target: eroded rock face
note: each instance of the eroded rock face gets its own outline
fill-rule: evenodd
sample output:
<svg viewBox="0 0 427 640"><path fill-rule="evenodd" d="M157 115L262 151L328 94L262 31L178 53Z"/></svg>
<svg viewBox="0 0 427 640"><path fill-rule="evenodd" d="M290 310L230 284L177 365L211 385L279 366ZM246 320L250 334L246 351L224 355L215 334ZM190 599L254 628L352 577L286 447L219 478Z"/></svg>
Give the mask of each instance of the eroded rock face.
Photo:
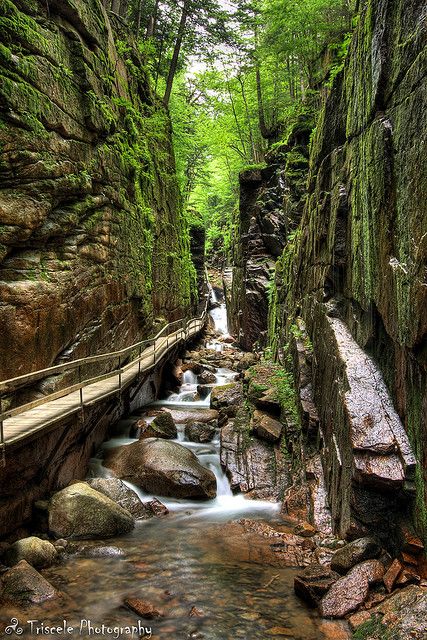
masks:
<svg viewBox="0 0 427 640"><path fill-rule="evenodd" d="M49 530L56 538L66 538L83 539L112 537L130 532L134 527L134 519L130 513L108 497L92 488L87 483L76 483L60 491L53 496L49 504Z"/></svg>
<svg viewBox="0 0 427 640"><path fill-rule="evenodd" d="M8 355L0 362L0 380L49 366L59 361L116 350L137 342L158 315L172 320L185 315L191 299L188 259L178 185L174 179L174 161L170 141L170 124L166 114L155 100L136 48L123 57L117 52L116 41L130 41L120 22L107 14L98 0L47 2L36 0L32 3L8 2L1 35L5 53L0 62L2 114L0 180L0 219L3 225L0 246L0 321L1 325L0 350ZM132 58L135 74L129 72L125 57ZM161 132L161 142L152 138ZM160 178L165 171L172 179ZM156 120L156 126L151 122L149 112ZM118 82L110 82L113 72Z"/></svg>
<svg viewBox="0 0 427 640"><path fill-rule="evenodd" d="M148 439L126 446L118 448L108 453L103 465L113 470L116 475L137 485L149 493L170 497L203 499L216 497L216 479L213 473L200 465L197 458L191 451L180 445L166 440L154 439Z"/></svg>
<svg viewBox="0 0 427 640"><path fill-rule="evenodd" d="M58 594L54 587L35 569L26 562L26 560L22 560L16 565L7 571L1 578L1 597L6 600L16 605L25 605L38 604L57 597Z"/></svg>
<svg viewBox="0 0 427 640"><path fill-rule="evenodd" d="M329 451L325 464L333 514L342 535L359 536L363 530L383 529L384 538L394 538L395 523L388 516L409 504L408 496L396 496L407 479L414 480L414 464L405 430L415 451L419 452L417 486L407 487L416 494L413 513L419 528L427 539L426 520L427 506L427 371L426 340L427 332L426 241L427 197L426 146L427 114L423 106L426 89L425 61L426 51L425 2L417 0L402 4L371 0L359 4L360 15L343 72L335 78L333 90L328 92L317 125L311 152L308 197L299 234L294 243L290 243L277 265L274 319L271 336L281 347L290 339L286 327L299 315L303 316L312 344L317 371L314 392ZM331 332L349 335L364 350L354 370L354 348L330 343ZM393 401L384 400L391 411L381 409L386 384ZM351 434L352 443L347 442L342 426ZM347 358L354 373L345 372ZM366 353L375 356L376 368ZM352 469L340 478L341 470Z"/></svg>
<svg viewBox="0 0 427 640"><path fill-rule="evenodd" d="M140 439L155 438L173 439L177 437L177 430L176 425L171 413L164 411L160 411L152 422L147 423L143 420L139 421L136 426L140 431Z"/></svg>

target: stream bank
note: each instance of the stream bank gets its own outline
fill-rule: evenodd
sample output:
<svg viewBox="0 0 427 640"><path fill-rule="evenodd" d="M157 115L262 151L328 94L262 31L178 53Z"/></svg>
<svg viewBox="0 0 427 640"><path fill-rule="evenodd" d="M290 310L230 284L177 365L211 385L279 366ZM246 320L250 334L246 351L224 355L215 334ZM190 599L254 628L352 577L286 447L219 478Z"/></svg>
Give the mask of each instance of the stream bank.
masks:
<svg viewBox="0 0 427 640"><path fill-rule="evenodd" d="M161 497L162 504L152 500L157 498L125 480L125 487L130 488L159 515L146 520L136 520L134 528L125 535L87 536L88 540L52 540L57 553L54 564L40 570L51 591L46 586L29 602L34 583L26 584L26 592L19 591L14 604L5 600L1 616L4 625L14 617L21 621L25 616L49 625L65 619L74 630L79 629L81 619L92 621L93 625L122 628L142 621L154 638L243 638L288 637L297 640L317 640L349 637L344 623L323 621L294 594L293 585L298 565L309 563L314 546L307 537L294 535L295 523L282 513L270 454L278 445L260 440L258 449L252 444L232 441L230 426L241 407L242 398L238 393L234 399L229 395L242 387L243 370L255 361L253 356L239 351L228 334L224 303L215 302L211 315L216 329L210 329L204 344L187 353L171 373L170 379L180 382L179 388L165 394L163 399L118 423L113 436L107 441L91 464L88 482L99 489L99 480L113 475L103 462L110 452L140 442L141 431L153 424L159 414L170 413L176 426L176 437L168 440L195 453L200 464L215 475L217 496L211 500L193 500ZM214 427L211 442L195 442L190 427L199 424L198 437L205 427ZM247 464L251 458L257 462L258 476ZM23 637L35 637L25 624ZM81 512L79 522L81 526L88 512ZM15 570L16 566L3 574L3 578ZM122 637L132 637L132 633L123 632ZM70 486L78 493L79 484Z"/></svg>

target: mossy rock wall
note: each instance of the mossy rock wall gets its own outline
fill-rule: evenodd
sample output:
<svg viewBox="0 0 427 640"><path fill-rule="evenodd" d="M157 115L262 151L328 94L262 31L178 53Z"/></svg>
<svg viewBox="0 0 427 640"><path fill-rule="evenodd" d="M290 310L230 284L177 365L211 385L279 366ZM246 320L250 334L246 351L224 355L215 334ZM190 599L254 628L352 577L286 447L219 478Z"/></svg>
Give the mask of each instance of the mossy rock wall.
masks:
<svg viewBox="0 0 427 640"><path fill-rule="evenodd" d="M360 4L360 13L344 69L336 78L319 117L311 151L307 202L301 226L279 260L270 314L270 341L276 354L289 339L289 329L297 315L303 316L313 342L315 363L322 355L316 340L318 311L343 319L361 347L374 356L379 365L410 439L418 461L416 476L416 498L411 506L417 528L427 541L427 391L427 164L427 111L425 107L427 61L425 3L420 0L402 1L371 0ZM333 399L325 395L317 400L326 409ZM320 367L328 370L326 361Z"/></svg>
<svg viewBox="0 0 427 640"><path fill-rule="evenodd" d="M118 349L137 341L149 333L156 318L172 320L185 316L195 296L195 277L189 251L189 237L183 217L171 143L171 128L168 115L151 90L143 59L121 21L106 14L100 0L14 0L0 0L0 323L1 379L44 368L63 358L72 358Z"/></svg>

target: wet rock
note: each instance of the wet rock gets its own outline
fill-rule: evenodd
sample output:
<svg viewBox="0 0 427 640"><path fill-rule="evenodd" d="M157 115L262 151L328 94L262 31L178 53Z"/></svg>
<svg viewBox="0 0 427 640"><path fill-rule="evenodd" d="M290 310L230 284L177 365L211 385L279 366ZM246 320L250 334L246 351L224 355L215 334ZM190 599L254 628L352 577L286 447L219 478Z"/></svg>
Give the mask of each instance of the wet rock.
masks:
<svg viewBox="0 0 427 640"><path fill-rule="evenodd" d="M273 443L279 441L281 437L283 429L283 425L277 420L273 418L270 415L255 409L252 420L252 430L257 437L268 442L272 442Z"/></svg>
<svg viewBox="0 0 427 640"><path fill-rule="evenodd" d="M46 568L51 566L57 560L57 550L53 544L45 540L35 537L29 537L18 541L11 545L4 555L4 563L10 566L17 565L21 560L25 560L36 569Z"/></svg>
<svg viewBox="0 0 427 640"><path fill-rule="evenodd" d="M257 364L258 360L258 356L256 354L249 352L242 354L239 358L236 367L237 371L242 372Z"/></svg>
<svg viewBox="0 0 427 640"><path fill-rule="evenodd" d="M147 619L153 619L165 616L162 610L157 608L149 602L141 599L135 598L129 598L124 601L124 605L135 613L142 618Z"/></svg>
<svg viewBox="0 0 427 640"><path fill-rule="evenodd" d="M219 415L218 411L214 410L204 409L206 410L173 410L172 414L177 424L187 424L195 422L207 424L217 424Z"/></svg>
<svg viewBox="0 0 427 640"><path fill-rule="evenodd" d="M201 618L199 617L204 617L205 615L203 611L193 606L190 611L189 613L189 617L196 617Z"/></svg>
<svg viewBox="0 0 427 640"><path fill-rule="evenodd" d="M342 548L335 552L331 562L331 568L339 573L344 574L357 564L365 560L375 558L379 556L381 552L381 547L375 539L367 537L358 539L346 545Z"/></svg>
<svg viewBox="0 0 427 640"><path fill-rule="evenodd" d="M76 483L60 491L53 496L49 504L49 530L56 537L82 539L113 537L131 531L134 527L134 519L131 514L105 495L95 490L85 483Z"/></svg>
<svg viewBox="0 0 427 640"><path fill-rule="evenodd" d="M350 616L349 620L348 618L349 625L352 631L356 631L362 624L364 624L371 619L371 612L364 610L362 610Z"/></svg>
<svg viewBox="0 0 427 640"><path fill-rule="evenodd" d="M276 500L280 499L289 482L289 472L283 454L278 446L273 444L250 437L249 417L243 407L237 414L235 419L222 427L220 436L221 440L220 458L222 467L226 470L233 491L239 491L246 494L250 497L264 499L274 498Z"/></svg>
<svg viewBox="0 0 427 640"><path fill-rule="evenodd" d="M357 565L345 576L335 582L320 602L319 610L321 615L328 618L343 618L348 614L356 610L363 604L367 597L369 592L369 582L368 578L370 577L369 569L365 569L362 565Z"/></svg>
<svg viewBox="0 0 427 640"><path fill-rule="evenodd" d="M315 527L313 527L310 523L306 522L302 522L295 526L294 531L295 534L300 536L303 537L313 537L316 533L317 531Z"/></svg>
<svg viewBox="0 0 427 640"><path fill-rule="evenodd" d="M196 375L200 375L203 373L203 369L202 365L198 362L192 361L194 362L186 362L182 364L181 368L183 372L190 371L194 373ZM192 354L193 360L194 360L201 357L200 353L195 352L197 353Z"/></svg>
<svg viewBox="0 0 427 640"><path fill-rule="evenodd" d="M149 493L178 498L213 498L216 494L216 479L214 474L200 464L196 456L186 448L176 443L160 439L148 439L109 451L104 462L105 466L112 469L116 475L137 485Z"/></svg>
<svg viewBox="0 0 427 640"><path fill-rule="evenodd" d="M297 595L311 606L317 606L322 598L335 582L340 578L339 574L324 566L319 564L312 564L294 577L294 590Z"/></svg>
<svg viewBox="0 0 427 640"><path fill-rule="evenodd" d="M235 416L239 407L243 402L243 390L240 382L236 382L226 385L217 387L212 390L211 399L211 408L219 411L220 415L224 415L230 418Z"/></svg>
<svg viewBox="0 0 427 640"><path fill-rule="evenodd" d="M211 442L215 436L216 430L214 426L196 422L192 424L187 424L185 428L185 434L188 439L193 442L206 443Z"/></svg>
<svg viewBox="0 0 427 640"><path fill-rule="evenodd" d="M171 413L164 411L160 411L152 422L148 423L142 420L137 423L137 426L140 430L140 439L155 438L175 439L177 436L177 430L176 425Z"/></svg>
<svg viewBox="0 0 427 640"><path fill-rule="evenodd" d="M126 556L124 550L114 546L94 546L92 547L81 547L78 552L78 555L87 558L118 558Z"/></svg>
<svg viewBox="0 0 427 640"><path fill-rule="evenodd" d="M144 502L144 507L146 511L156 517L163 517L169 514L169 511L165 505L156 498L148 502Z"/></svg>
<svg viewBox="0 0 427 640"><path fill-rule="evenodd" d="M28 564L25 560L21 561L2 575L1 582L1 597L6 600L16 605L20 605L39 604L43 602L57 597L58 594L54 587L34 568Z"/></svg>
<svg viewBox="0 0 427 640"><path fill-rule="evenodd" d="M380 614L381 617L379 628L379 632L382 636L372 636L368 633L362 636L368 640L377 640L378 637L383 637L387 634L394 640L425 640L427 629L426 623L427 617L427 589L413 585L397 591L390 597L385 600L372 611L377 621Z"/></svg>
<svg viewBox="0 0 427 640"><path fill-rule="evenodd" d="M399 576L402 571L403 567L399 560L396 558L388 569L384 576L384 584L388 593L391 593L396 582Z"/></svg>
<svg viewBox="0 0 427 640"><path fill-rule="evenodd" d="M216 383L216 375L213 373L208 371L204 371L199 375L198 376L198 383L201 385L211 385Z"/></svg>
<svg viewBox="0 0 427 640"><path fill-rule="evenodd" d="M206 385L200 385L200 383L197 387L197 392L199 396L202 400L208 397L212 390L212 386Z"/></svg>
<svg viewBox="0 0 427 640"><path fill-rule="evenodd" d="M96 478L88 480L87 484L95 490L106 496L118 504L132 515L136 519L145 519L148 517L146 508L136 493L121 480L117 478Z"/></svg>

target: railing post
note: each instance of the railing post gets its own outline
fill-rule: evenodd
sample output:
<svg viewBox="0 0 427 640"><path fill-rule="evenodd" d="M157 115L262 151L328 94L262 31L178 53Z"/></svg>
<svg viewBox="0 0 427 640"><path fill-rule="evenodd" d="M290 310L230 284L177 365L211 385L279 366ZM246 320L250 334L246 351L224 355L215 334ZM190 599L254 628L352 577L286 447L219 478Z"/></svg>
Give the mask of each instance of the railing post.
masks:
<svg viewBox="0 0 427 640"><path fill-rule="evenodd" d="M154 364L156 364L157 355L156 348L156 339L154 339L153 344L153 352L154 360Z"/></svg>
<svg viewBox="0 0 427 640"><path fill-rule="evenodd" d="M84 405L83 392L83 388L81 385L79 390L80 398L80 405L83 410ZM82 379L81 364L78 368L79 384L82 385Z"/></svg>
<svg viewBox="0 0 427 640"><path fill-rule="evenodd" d="M0 397L0 437L1 459L1 465L3 468L6 466L5 447L4 436L4 432L3 411L3 399L1 395Z"/></svg>
<svg viewBox="0 0 427 640"><path fill-rule="evenodd" d="M119 389L121 392L122 388L122 378L121 361L121 356L119 356Z"/></svg>
<svg viewBox="0 0 427 640"><path fill-rule="evenodd" d="M140 345L139 350L139 358L138 375L142 374L141 373L141 365L142 349L142 345Z"/></svg>

